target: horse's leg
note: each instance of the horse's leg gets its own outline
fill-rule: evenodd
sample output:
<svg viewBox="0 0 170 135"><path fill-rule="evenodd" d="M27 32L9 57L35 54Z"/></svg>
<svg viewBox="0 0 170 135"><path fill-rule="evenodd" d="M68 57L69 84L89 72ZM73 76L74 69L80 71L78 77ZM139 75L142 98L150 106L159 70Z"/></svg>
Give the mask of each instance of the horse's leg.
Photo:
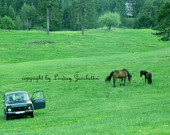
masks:
<svg viewBox="0 0 170 135"><path fill-rule="evenodd" d="M150 79L148 79L148 84L150 84Z"/></svg>
<svg viewBox="0 0 170 135"><path fill-rule="evenodd" d="M113 80L114 86L112 87L117 87L115 85L116 79L114 77Z"/></svg>
<svg viewBox="0 0 170 135"><path fill-rule="evenodd" d="M114 86L112 87L117 87L115 85L115 81L112 82L114 82Z"/></svg>
<svg viewBox="0 0 170 135"><path fill-rule="evenodd" d="M124 85L125 87L126 78L124 78Z"/></svg>
<svg viewBox="0 0 170 135"><path fill-rule="evenodd" d="M120 87L122 85L123 77L121 80Z"/></svg>
<svg viewBox="0 0 170 135"><path fill-rule="evenodd" d="M145 84L146 82L146 75L145 77Z"/></svg>

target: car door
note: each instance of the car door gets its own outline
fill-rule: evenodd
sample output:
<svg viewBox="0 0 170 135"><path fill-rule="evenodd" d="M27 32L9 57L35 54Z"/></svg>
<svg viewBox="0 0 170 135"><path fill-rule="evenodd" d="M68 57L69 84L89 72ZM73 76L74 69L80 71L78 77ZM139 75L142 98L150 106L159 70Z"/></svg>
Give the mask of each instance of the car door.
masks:
<svg viewBox="0 0 170 135"><path fill-rule="evenodd" d="M46 105L44 96L44 92L42 91L37 91L35 92L34 92L32 97L31 100L33 104L35 110L36 109L40 109L45 108Z"/></svg>

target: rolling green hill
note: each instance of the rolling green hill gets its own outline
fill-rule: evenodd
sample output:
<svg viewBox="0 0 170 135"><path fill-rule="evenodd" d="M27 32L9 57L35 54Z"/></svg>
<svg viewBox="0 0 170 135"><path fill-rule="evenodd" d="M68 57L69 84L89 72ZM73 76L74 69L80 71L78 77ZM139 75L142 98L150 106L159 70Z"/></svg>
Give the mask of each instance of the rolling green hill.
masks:
<svg viewBox="0 0 170 135"><path fill-rule="evenodd" d="M115 29L108 31L101 29L96 30L86 30L83 38L80 32L74 31L51 32L50 36L46 36L44 32L40 31L0 31L0 90L2 93L16 91L28 91L31 97L34 91L40 90L44 90L47 105L45 109L35 111L35 118L26 117L20 118L16 118L6 121L3 115L3 105L2 107L3 96L0 94L0 134L52 134L63 134L67 135L72 134L92 134L101 135L105 134L130 135L134 134L145 135L157 135L170 134L170 100L169 91L170 85L169 81L170 53L170 42L159 41L157 36L152 35L153 30L145 30ZM132 83L126 82L126 86L120 86L120 80L116 80L116 88L113 88L113 83L105 83L105 78L109 75L112 70L122 69L125 68L132 74ZM152 73L153 79L153 84L149 85L144 82L144 77L140 77L139 70L146 70ZM37 82L35 80L27 82L21 78L40 76L47 76L52 79L50 82L44 79ZM85 78L86 75L98 78L97 80L75 80L74 75L78 75L81 78ZM56 74L60 77L71 78L72 80L52 80Z"/></svg>

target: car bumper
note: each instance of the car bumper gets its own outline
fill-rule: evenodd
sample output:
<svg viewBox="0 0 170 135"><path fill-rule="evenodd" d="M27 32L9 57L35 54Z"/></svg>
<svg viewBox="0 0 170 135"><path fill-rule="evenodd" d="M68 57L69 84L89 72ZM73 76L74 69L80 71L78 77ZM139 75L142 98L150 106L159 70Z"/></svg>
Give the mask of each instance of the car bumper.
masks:
<svg viewBox="0 0 170 135"><path fill-rule="evenodd" d="M19 111L11 112L5 112L9 115L17 115L24 114L28 114L33 112L33 110L27 110L23 111Z"/></svg>

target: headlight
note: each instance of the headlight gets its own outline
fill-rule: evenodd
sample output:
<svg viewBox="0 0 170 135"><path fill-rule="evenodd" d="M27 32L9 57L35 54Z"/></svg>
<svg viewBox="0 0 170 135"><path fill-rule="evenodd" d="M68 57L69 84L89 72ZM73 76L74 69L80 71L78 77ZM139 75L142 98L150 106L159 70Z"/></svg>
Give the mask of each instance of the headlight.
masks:
<svg viewBox="0 0 170 135"><path fill-rule="evenodd" d="M8 112L11 112L11 108L8 108Z"/></svg>
<svg viewBox="0 0 170 135"><path fill-rule="evenodd" d="M28 110L31 110L32 108L32 104L28 104Z"/></svg>

